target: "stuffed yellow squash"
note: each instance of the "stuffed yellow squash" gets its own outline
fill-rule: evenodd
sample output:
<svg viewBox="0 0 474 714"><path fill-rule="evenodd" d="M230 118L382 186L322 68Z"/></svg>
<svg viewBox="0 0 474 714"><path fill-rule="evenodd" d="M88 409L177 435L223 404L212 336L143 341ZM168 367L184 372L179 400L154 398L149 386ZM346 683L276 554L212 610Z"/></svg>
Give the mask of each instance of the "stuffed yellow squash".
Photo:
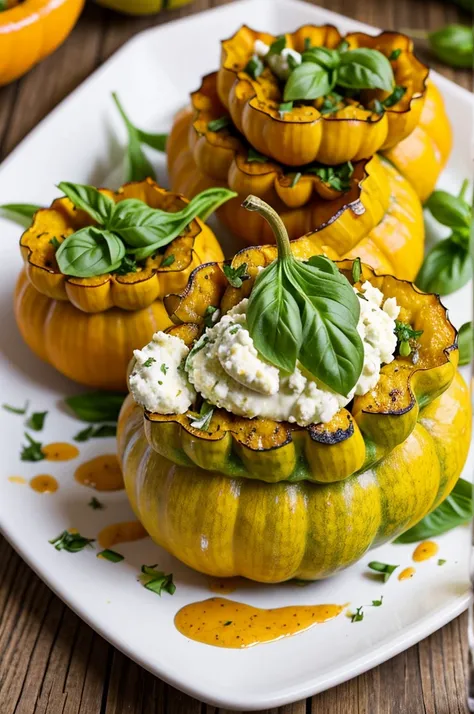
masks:
<svg viewBox="0 0 474 714"><path fill-rule="evenodd" d="M128 496L136 513L154 540L188 565L204 573L220 577L240 575L268 584L296 577L313 581L330 575L360 558L367 550L407 530L441 502L451 491L465 462L471 433L468 389L457 373L457 336L438 297L422 293L411 284L378 274L357 259L337 263L317 254L306 238L290 244L283 224L273 210L257 198L249 196L245 207L262 215L274 229L277 244L243 250L230 264L210 263L195 270L184 292L165 297L165 305L175 326L154 336L153 340L135 354L128 379L132 395L127 398L119 420L118 447Z"/></svg>
<svg viewBox="0 0 474 714"><path fill-rule="evenodd" d="M72 379L86 385L104 389L124 389L126 385L126 368L134 348L142 344L156 331L165 329L171 324L162 301L167 293L184 288L192 271L203 262L223 259L222 251L212 231L200 220L234 194L228 191L202 194L192 202L162 189L153 180L127 184L115 192L67 183L59 184L67 197L55 200L50 208L39 210L19 242L25 266L18 280L14 301L16 319L24 340L38 356Z"/></svg>

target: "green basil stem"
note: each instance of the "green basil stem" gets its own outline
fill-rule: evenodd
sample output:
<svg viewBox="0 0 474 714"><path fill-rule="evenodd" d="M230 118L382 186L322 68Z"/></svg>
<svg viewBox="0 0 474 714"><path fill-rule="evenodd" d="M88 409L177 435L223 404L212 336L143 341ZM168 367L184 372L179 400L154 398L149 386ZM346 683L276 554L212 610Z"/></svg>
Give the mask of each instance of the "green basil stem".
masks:
<svg viewBox="0 0 474 714"><path fill-rule="evenodd" d="M458 197L462 200L466 201L466 194L469 187L469 178L468 180L467 178L463 180L460 191L458 195Z"/></svg>
<svg viewBox="0 0 474 714"><path fill-rule="evenodd" d="M253 195L249 195L244 201L242 206L250 211L258 212L269 224L274 234L278 249L279 258L286 259L291 258L292 255L288 233L284 224L277 212L269 205L259 198Z"/></svg>

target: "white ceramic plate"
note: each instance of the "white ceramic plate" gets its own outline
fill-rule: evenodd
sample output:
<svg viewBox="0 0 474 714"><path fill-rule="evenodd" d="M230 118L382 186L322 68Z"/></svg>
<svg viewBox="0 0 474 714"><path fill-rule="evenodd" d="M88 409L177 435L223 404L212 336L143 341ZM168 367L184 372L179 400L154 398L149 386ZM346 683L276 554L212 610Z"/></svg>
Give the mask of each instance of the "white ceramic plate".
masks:
<svg viewBox="0 0 474 714"><path fill-rule="evenodd" d="M45 471L45 464L23 463L18 458L24 430L23 419L0 410L0 513L3 532L17 550L56 593L100 634L150 671L188 693L218 706L243 710L269 708L306 697L355 676L412 645L459 614L468 605L468 529L459 529L438 539L441 557L448 561L441 569L434 560L420 565L415 579L401 583L394 577L384 586L365 576L367 562L373 558L406 566L410 563L412 546L385 545L339 576L307 587L242 585L231 597L259 606L349 602L356 607L384 595L383 608L367 608L364 622L353 624L344 616L288 639L245 650L223 650L188 641L173 626L174 615L184 604L211 596L206 579L175 561L148 539L120 547L127 559L116 565L97 559L92 551L73 555L55 550L47 541L66 528L75 527L91 538L105 525L133 517L123 491L99 497L108 505L105 511L93 511L86 505L94 493L74 482L72 475L77 462L48 464L46 469L60 481L60 490L50 497L8 481L8 476L18 474L29 477ZM200 76L216 68L219 56L219 39L231 35L244 21L277 33L308 23L334 22L342 31L368 29L359 23L296 0L246 0L144 32L131 41L68 98L24 140L0 168L0 200L48 204L57 192L54 187L60 180L103 184L120 178L119 165L124 132L110 99L110 91L117 90L135 122L156 131L168 129L174 112L185 103L189 91L199 86ZM1 218L2 256L0 263L0 311L2 363L0 367L1 401L21 405L27 398L36 410L50 410L42 441L70 440L81 426L61 409L61 398L80 389L35 358L21 342L12 313L12 293L21 262L17 244L19 229ZM438 76L455 130L455 149L441 183L455 189L471 171L467 147L471 132L471 99L467 92ZM173 598L165 594L161 599L135 582L141 563L155 563L174 573L177 589ZM456 326L470 319L470 287L447 300ZM84 443L79 460L114 450L113 440Z"/></svg>

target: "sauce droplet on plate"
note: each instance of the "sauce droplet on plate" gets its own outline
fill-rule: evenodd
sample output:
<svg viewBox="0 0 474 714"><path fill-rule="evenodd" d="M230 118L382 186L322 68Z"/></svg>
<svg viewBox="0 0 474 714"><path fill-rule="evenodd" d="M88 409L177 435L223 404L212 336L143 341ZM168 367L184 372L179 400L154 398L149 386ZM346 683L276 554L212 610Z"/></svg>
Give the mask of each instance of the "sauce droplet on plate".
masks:
<svg viewBox="0 0 474 714"><path fill-rule="evenodd" d="M30 480L30 487L35 491L39 493L53 493L57 491L59 487L58 481L54 477L50 475L42 474L34 477Z"/></svg>
<svg viewBox="0 0 474 714"><path fill-rule="evenodd" d="M114 491L124 489L123 475L116 455L112 454L98 456L80 465L76 470L74 476L75 480L81 484L95 489L98 491Z"/></svg>
<svg viewBox="0 0 474 714"><path fill-rule="evenodd" d="M229 594L235 591L239 586L241 579L237 577L232 578L209 578L209 588L211 592L223 594Z"/></svg>
<svg viewBox="0 0 474 714"><path fill-rule="evenodd" d="M100 546L105 549L108 549L117 544L130 542L142 539L147 537L148 533L139 521L132 521L128 522L121 522L109 525L99 532L97 539Z"/></svg>
<svg viewBox="0 0 474 714"><path fill-rule="evenodd" d="M224 598L217 597L189 604L179 610L175 617L175 625L179 632L190 639L218 647L233 648L241 648L272 641L304 631L316 624L332 619L340 614L347 605L334 605L328 604L304 606L293 606L270 609L262 609Z"/></svg>
<svg viewBox="0 0 474 714"><path fill-rule="evenodd" d="M416 571L414 567L408 567L401 571L399 575L398 576L398 580L402 581L405 580L409 579L413 577Z"/></svg>
<svg viewBox="0 0 474 714"><path fill-rule="evenodd" d="M424 541L417 546L413 553L413 561L417 562L421 562L429 559L433 557L437 554L439 550L439 546L435 542L431 541Z"/></svg>
<svg viewBox="0 0 474 714"><path fill-rule="evenodd" d="M15 475L8 477L8 481L12 483L19 484L25 484L28 482L27 481L24 477Z"/></svg>
<svg viewBox="0 0 474 714"><path fill-rule="evenodd" d="M63 442L57 442L49 444L42 447L42 450L47 461L67 461L76 458L79 454L79 449L75 446L71 444Z"/></svg>

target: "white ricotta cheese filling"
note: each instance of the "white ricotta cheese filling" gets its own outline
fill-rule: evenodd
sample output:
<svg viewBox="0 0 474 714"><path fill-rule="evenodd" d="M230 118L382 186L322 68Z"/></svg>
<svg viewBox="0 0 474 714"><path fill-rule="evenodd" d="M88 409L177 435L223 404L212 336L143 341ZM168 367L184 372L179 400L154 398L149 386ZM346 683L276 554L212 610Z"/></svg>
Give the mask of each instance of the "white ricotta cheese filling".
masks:
<svg viewBox="0 0 474 714"><path fill-rule="evenodd" d="M292 375L288 375L269 364L258 355L246 326L247 299L243 300L226 314L216 325L207 329L185 364L189 379L197 391L209 402L234 414L250 418L258 416L281 421L295 422L301 426L328 421L356 395L362 395L374 388L379 378L381 364L392 362L397 342L394 332L395 322L399 309L394 298L388 298L382 308L383 294L366 281L359 296L361 309L358 330L364 346L364 361L362 373L355 387L347 397L335 393L307 373L299 363Z"/></svg>
<svg viewBox="0 0 474 714"><path fill-rule="evenodd" d="M187 411L196 398L196 391L188 379L184 367L184 362L190 350L181 339L163 332L156 332L151 341L143 349L134 351L135 363L133 370L129 378L129 386L135 401L144 407L149 411L161 414L181 414Z"/></svg>
<svg viewBox="0 0 474 714"><path fill-rule="evenodd" d="M246 325L247 299L243 300L213 325L207 328L190 353L180 338L161 332L156 333L151 342L142 349L134 352L136 362L129 380L130 388L136 401L150 411L162 414L185 413L199 394L211 404L237 415L250 418L259 416L279 421L287 421L304 426L313 423L326 423L356 395L363 395L375 387L379 379L381 365L392 362L396 347L395 322L400 310L394 297L384 300L383 293L366 281L361 288L358 330L364 346L364 360L362 372L352 392L346 396L337 394L315 379L298 363L292 375L284 373L261 358L256 350Z"/></svg>
<svg viewBox="0 0 474 714"><path fill-rule="evenodd" d="M282 80L286 80L291 72L290 68L288 64L288 56L291 55L297 64L301 64L302 60L301 54L290 48L284 48L280 54L272 54L267 57L270 48L271 47L261 40L256 40L254 44L254 50L255 54L265 60L265 61L277 77Z"/></svg>

